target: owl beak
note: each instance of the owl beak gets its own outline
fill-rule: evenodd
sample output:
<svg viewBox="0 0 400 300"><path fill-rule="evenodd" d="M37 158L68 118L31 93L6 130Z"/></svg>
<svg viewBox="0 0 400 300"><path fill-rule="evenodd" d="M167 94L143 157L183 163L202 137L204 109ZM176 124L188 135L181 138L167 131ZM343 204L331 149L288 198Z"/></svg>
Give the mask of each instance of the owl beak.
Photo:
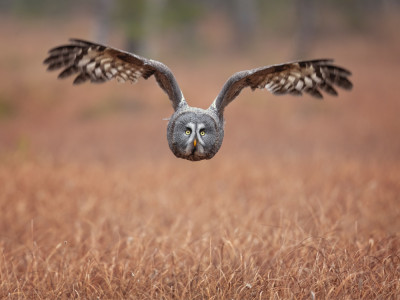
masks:
<svg viewBox="0 0 400 300"><path fill-rule="evenodd" d="M194 139L194 143L193 141L194 147L196 147L197 143L197 139Z"/></svg>

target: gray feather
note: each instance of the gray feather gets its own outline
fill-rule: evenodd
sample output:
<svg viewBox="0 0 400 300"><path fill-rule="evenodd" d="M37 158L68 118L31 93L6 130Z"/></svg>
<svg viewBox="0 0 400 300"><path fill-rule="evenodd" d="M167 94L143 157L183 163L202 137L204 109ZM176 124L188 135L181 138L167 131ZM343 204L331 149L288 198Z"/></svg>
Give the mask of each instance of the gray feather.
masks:
<svg viewBox="0 0 400 300"><path fill-rule="evenodd" d="M168 96L172 103L174 110L186 104L185 100L177 82L173 74L168 67L160 62L144 58L137 55L110 47L78 39L71 39L69 44L56 47L49 50L49 56L44 60L44 64L48 65L48 71L63 69L58 78L62 79L78 73L73 83L80 84L89 81L93 83L101 83L115 78L121 81L130 81L134 83L141 77L147 79L154 75L158 84Z"/></svg>
<svg viewBox="0 0 400 300"><path fill-rule="evenodd" d="M304 92L316 98L323 99L322 90L329 94L336 96L338 92L332 87L335 85L341 88L348 90L352 89L352 84L348 78L351 74L351 72L343 68L332 64L333 60L329 59L313 60L292 62L276 65L268 66L236 73L227 80L218 96L210 107L217 111L222 116L225 107L237 97L243 88L250 86L252 90L265 88L274 94L278 95L289 94L299 96Z"/></svg>

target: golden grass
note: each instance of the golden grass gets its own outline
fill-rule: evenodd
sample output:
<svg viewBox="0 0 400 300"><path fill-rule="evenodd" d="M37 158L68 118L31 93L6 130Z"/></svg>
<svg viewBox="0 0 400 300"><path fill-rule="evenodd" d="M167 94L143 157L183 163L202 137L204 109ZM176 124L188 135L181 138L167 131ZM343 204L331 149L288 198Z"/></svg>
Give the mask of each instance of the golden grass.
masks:
<svg viewBox="0 0 400 300"><path fill-rule="evenodd" d="M155 166L150 164L116 168L94 164L80 165L43 162L8 163L1 171L1 237L0 297L21 298L60 298L205 299L245 299L356 298L395 298L400 293L399 270L399 210L398 203L400 175L399 165L385 166L366 166L357 162L338 163L331 170L321 169L321 165L329 165L328 160L312 163L261 161L267 168L251 166L243 160L230 166L220 165L215 171L208 165L203 165L194 172L177 170L173 162Z"/></svg>
<svg viewBox="0 0 400 300"><path fill-rule="evenodd" d="M348 38L344 49L342 40L324 41L319 52L341 56L340 63L353 70L355 87L351 93L340 91L340 98L318 102L307 98L273 97L267 93L246 91L227 109L225 142L219 153L210 161L193 163L174 158L168 148L165 138L166 121L160 120L171 113L170 104L152 81L132 86L109 85L72 87L69 81L57 82L54 74L46 74L41 63L47 49L68 36L76 36L77 23L72 29L34 25L29 28L8 18L0 28L1 33L11 42L3 46L0 61L1 97L6 106L12 98L13 114L0 120L0 299L298 299L398 299L400 294L400 124L398 116L400 103L394 89L398 80L398 44L376 43L367 38ZM196 62L196 72L190 72L189 62L167 63L173 68L190 103L204 107L209 104L228 75L265 58L263 52L259 56L238 60L228 56L221 60ZM127 99L131 99L139 105L124 109ZM286 41L278 41L265 48L277 47ZM206 86L199 95L199 81ZM385 57L377 57L383 46ZM108 101L118 101L115 107Z"/></svg>

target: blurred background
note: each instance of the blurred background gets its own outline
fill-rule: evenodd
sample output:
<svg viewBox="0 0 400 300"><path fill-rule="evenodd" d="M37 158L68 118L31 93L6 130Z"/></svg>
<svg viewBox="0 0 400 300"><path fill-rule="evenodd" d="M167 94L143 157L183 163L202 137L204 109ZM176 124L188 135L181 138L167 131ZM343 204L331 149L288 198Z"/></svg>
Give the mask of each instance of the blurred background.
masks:
<svg viewBox="0 0 400 300"><path fill-rule="evenodd" d="M337 64L353 71L354 90L350 93L340 90L338 99L327 96L323 102L308 97L296 98L290 96L276 97L265 91L245 91L227 110L225 143L216 159L240 155L274 156L278 155L314 157L319 154L390 159L397 159L400 152L398 111L400 107L397 79L400 59L400 39L398 34L400 5L399 0L384 0L319 1L313 0L281 1L241 0L229 1L159 0L77 1L58 2L47 0L2 0L0 4L1 41L0 60L0 152L3 157L17 155L63 159L105 161L132 161L136 159L175 160L168 148L165 136L166 120L172 112L168 99L151 78L134 86L112 83L72 87L72 79L61 81L56 79L57 74L46 72L42 62L49 48L65 43L71 37L92 40L162 61L172 69L189 103L204 108L209 106L228 77L236 71L299 59L322 58L334 58Z"/></svg>
<svg viewBox="0 0 400 300"><path fill-rule="evenodd" d="M190 299L188 292L210 299L210 291L220 298L331 298L336 292L336 298L392 298L399 294L398 273L400 218L400 86L398 82L400 66L400 0L299 0L295 1L239 0L134 0L98 1L0 0L0 293L0 298L83 298L156 298ZM189 104L203 108L210 105L227 79L236 71L301 59L334 58L336 64L352 71L353 91L338 90L339 97L327 96L321 101L309 97L275 96L264 90L246 90L225 109L226 125L224 143L214 159L194 163L176 158L170 151L166 138L167 120L173 110L167 97L152 78L133 85L116 83L72 85L73 77L58 81L56 72L47 72L43 62L50 48L66 43L69 38L81 38L103 43L161 61L171 68Z"/></svg>

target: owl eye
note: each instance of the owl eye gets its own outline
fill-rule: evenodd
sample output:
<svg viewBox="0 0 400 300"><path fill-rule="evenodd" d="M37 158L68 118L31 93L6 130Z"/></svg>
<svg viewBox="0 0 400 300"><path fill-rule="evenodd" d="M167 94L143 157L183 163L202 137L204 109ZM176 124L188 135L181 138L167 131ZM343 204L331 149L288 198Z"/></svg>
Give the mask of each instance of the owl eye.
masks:
<svg viewBox="0 0 400 300"><path fill-rule="evenodd" d="M205 135L205 131L203 130L201 130L200 133L201 136L204 136Z"/></svg>
<svg viewBox="0 0 400 300"><path fill-rule="evenodd" d="M189 129L188 128L185 132L186 135L190 135L191 134L191 130Z"/></svg>

